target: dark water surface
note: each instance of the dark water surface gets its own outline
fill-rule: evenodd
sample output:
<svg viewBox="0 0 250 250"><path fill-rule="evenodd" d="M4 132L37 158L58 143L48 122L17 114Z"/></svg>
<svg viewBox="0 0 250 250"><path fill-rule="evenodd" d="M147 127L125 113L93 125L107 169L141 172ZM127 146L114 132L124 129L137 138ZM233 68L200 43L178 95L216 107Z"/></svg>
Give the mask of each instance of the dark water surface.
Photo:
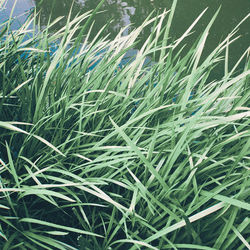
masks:
<svg viewBox="0 0 250 250"><path fill-rule="evenodd" d="M187 49L190 47L207 25L218 8L221 6L220 12L209 35L206 46L205 54L215 48L222 39L246 16L250 13L250 0L179 0L177 4L176 10L173 21L171 31L171 36L173 39L181 36L194 20L204 9L208 7L208 9L194 30L196 32L186 40L187 45ZM113 20L106 32L110 34L110 38L114 37L121 28L132 23L132 28L140 25L153 10L157 13L161 13L165 8L170 10L173 0L106 0L101 9L105 11L96 16L93 34L97 33L103 25ZM53 19L59 16L67 16L72 4L72 0L17 0L14 16L19 15L36 6L38 10L41 10L41 19L42 25L46 26L51 15ZM241 26L239 30L240 38L230 48L230 59L231 65L235 62L250 45L250 17ZM73 16L80 12L82 13L95 8L100 1L96 0L74 0L73 10L72 14ZM3 22L8 16L15 0L8 0L5 6L5 10L0 12L0 22ZM150 26L142 34L142 40L147 38L150 33ZM65 22L63 20L53 28L57 29L63 26ZM22 23L25 19L25 15L18 19ZM129 32L127 29L124 33Z"/></svg>

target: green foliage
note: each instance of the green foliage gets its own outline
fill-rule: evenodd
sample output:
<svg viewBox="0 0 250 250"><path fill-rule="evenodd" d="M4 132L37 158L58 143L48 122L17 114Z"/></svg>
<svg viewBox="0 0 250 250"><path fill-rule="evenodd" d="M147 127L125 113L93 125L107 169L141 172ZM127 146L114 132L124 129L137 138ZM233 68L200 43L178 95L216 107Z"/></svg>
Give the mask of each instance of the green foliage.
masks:
<svg viewBox="0 0 250 250"><path fill-rule="evenodd" d="M0 163L1 189L0 222L1 249L224 249L242 249L249 246L249 200L247 195L249 191L250 144L249 129L249 64L247 50L232 69L228 68L228 49L235 36L237 26L204 61L200 60L210 28L218 13L214 16L193 48L185 56L179 57L185 39L202 16L204 12L198 17L183 36L175 41L169 41L169 31L176 1L171 11L152 19L148 18L143 24L124 38L120 32L112 42L102 36L102 30L90 41L92 13L87 13L72 19L68 18L67 25L56 33L50 34L50 29L58 19L49 24L46 29L30 33L30 25L39 25L39 19L35 14L18 30L10 32L10 23L0 25ZM151 35L130 63L119 67L125 53L136 45L141 31L150 24L154 24ZM225 71L218 80L212 73L219 63L225 63ZM161 57L149 66L144 66L144 59L157 53ZM238 64L246 59L245 69L238 69ZM169 17L165 27L163 20ZM96 66L90 70L92 64L97 62Z"/></svg>

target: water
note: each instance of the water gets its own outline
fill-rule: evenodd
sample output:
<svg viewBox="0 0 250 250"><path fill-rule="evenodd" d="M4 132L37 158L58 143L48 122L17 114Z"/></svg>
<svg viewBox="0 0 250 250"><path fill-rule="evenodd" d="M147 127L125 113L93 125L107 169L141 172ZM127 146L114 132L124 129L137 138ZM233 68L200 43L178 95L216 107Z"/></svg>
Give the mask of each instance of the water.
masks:
<svg viewBox="0 0 250 250"><path fill-rule="evenodd" d="M203 57L217 46L220 41L250 12L250 0L185 0L179 0L177 6L170 35L173 39L180 37L194 20L204 9L208 7L208 9L203 17L195 28L195 33L186 40L187 45L185 50L188 50L206 26L221 4L221 10L212 28L207 41ZM103 12L97 15L93 32L95 35L105 23L111 23L106 32L110 34L111 40L121 28L132 23L131 29L140 25L153 10L160 13L165 8L169 10L172 4L172 0L145 0L141 1L135 0L106 0L102 8ZM17 4L13 16L17 16L36 6L38 10L41 10L41 22L45 27L51 14L53 19L59 16L67 16L72 4L72 0L17 0ZM249 48L250 40L250 24L249 19L241 25L238 34L242 36L230 47L230 62L231 66L235 63L246 49ZM83 13L89 10L94 9L99 1L89 0L74 0L72 12L72 16L76 15L79 11ZM4 21L10 13L14 0L8 0L5 10L0 13L0 22ZM141 39L146 39L150 33L150 26L143 31ZM56 30L63 26L65 22L63 20L53 27ZM21 24L27 15L18 18ZM123 35L130 31L128 28ZM15 28L19 24L15 22Z"/></svg>
<svg viewBox="0 0 250 250"><path fill-rule="evenodd" d="M25 22L26 19L29 14L29 10L30 10L36 6L34 1L30 0L18 0L15 6L12 16L16 18L13 24L12 25L12 29L17 29L21 24ZM15 1L16 0L10 0L6 1L0 0L0 24L4 23L4 22L8 21L9 18L11 14ZM1 5L1 1L3 1L2 6Z"/></svg>

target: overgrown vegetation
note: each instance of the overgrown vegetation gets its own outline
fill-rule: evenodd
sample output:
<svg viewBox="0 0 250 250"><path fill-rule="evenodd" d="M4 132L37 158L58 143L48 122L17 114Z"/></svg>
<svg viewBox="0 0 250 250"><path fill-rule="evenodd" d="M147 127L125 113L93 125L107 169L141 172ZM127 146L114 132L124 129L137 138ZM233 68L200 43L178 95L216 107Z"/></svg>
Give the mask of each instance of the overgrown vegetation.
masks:
<svg viewBox="0 0 250 250"><path fill-rule="evenodd" d="M87 13L68 21L64 28L53 34L49 34L49 29L57 20L48 25L47 29L30 32L30 26L39 27L39 18L31 16L19 30L10 32L10 23L1 24L0 47L0 162L1 188L0 221L1 249L204 249L246 249L249 245L249 177L250 157L249 118L250 114L249 99L249 63L247 50L233 68L228 69L228 54L230 43L235 40L237 27L204 60L200 60L209 30L217 14L213 18L189 53L180 57L181 46L204 12L194 22L183 36L171 42L169 32L177 1L173 1L171 12L164 12L156 18L149 18L138 28L124 38L121 31L112 42L102 36L102 30L90 41L92 13ZM128 50L134 47L142 29L153 23L151 35L130 63L123 64L122 58ZM220 62L225 65L221 79L213 78L213 70ZM152 59L157 52L160 56L156 62L147 67L143 62L150 55ZM245 60L245 69L239 70L237 65ZM168 24L163 25L165 18Z"/></svg>

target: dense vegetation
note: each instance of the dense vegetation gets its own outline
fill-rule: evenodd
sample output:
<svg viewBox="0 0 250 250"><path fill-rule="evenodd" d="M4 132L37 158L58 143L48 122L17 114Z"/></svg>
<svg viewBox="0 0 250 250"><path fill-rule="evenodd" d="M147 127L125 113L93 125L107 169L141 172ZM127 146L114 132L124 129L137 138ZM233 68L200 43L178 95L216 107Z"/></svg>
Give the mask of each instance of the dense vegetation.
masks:
<svg viewBox="0 0 250 250"><path fill-rule="evenodd" d="M229 47L236 37L237 26L203 61L201 57L211 25L218 14L214 16L190 51L184 56L180 54L185 40L203 14L198 17L183 36L175 41L169 40L169 32L176 4L174 0L171 12L164 12L156 18L150 18L124 38L121 31L112 42L100 32L90 41L92 16L96 13L87 13L67 21L67 25L56 33L51 34L49 30L58 19L49 24L47 29L31 31L30 26L39 27L39 19L35 14L18 30L10 32L11 21L0 25L0 174L1 178L0 231L1 238L0 245L2 250L17 249L244 249L249 246L249 186L250 148L249 125L250 110L249 103L249 55L246 51L232 69L228 67ZM153 25L151 36L146 41L133 60L125 64L123 58L127 51L135 47L141 32L147 25ZM219 79L213 75L213 70L220 64L224 64L224 71ZM149 57L158 59L148 66L143 62ZM241 62L245 62L245 68L237 67Z"/></svg>

